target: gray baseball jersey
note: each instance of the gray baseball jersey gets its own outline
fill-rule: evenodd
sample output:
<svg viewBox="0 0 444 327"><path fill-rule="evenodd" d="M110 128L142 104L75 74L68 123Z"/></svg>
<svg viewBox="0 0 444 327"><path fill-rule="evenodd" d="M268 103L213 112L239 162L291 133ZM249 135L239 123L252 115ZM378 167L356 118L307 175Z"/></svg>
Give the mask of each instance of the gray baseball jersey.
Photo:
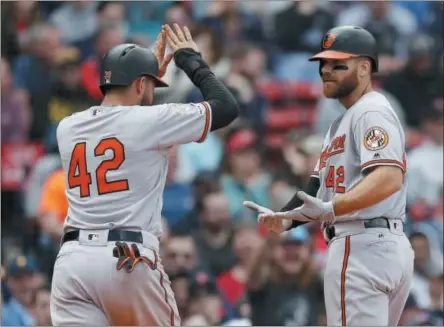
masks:
<svg viewBox="0 0 444 327"><path fill-rule="evenodd" d="M366 169L380 165L398 166L405 172L406 168L405 145L405 137L401 124L387 99L381 94L374 91L364 95L350 108L341 116L332 123L325 138L322 151L312 176L320 177L320 188L316 196L325 201L332 201L336 195L349 191L364 179ZM366 219L378 217L385 217L391 219L405 219L406 193L407 186L405 181L400 190L381 202L371 207L354 212L345 216L339 216L338 219L343 221L347 220Z"/></svg>
<svg viewBox="0 0 444 327"><path fill-rule="evenodd" d="M162 234L161 224L162 196L165 183L168 163L168 150L172 145L204 141L210 129L211 123L211 109L208 103L204 102L199 104L166 104L154 106L136 106L92 107L87 110L67 117L60 122L57 131L57 139L66 181L66 191L69 207L64 227L65 231L76 229L109 229L144 230L158 237Z"/></svg>

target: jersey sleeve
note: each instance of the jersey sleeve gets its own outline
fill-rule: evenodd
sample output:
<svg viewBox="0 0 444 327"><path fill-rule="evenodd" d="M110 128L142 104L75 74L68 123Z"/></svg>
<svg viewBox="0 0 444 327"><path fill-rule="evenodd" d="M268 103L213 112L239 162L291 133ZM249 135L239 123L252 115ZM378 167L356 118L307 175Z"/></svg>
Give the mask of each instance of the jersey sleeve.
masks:
<svg viewBox="0 0 444 327"><path fill-rule="evenodd" d="M178 144L184 144L194 142L200 143L205 141L210 130L212 117L210 105L206 102L195 104L196 103L181 104L169 104L165 106L159 107L157 123L158 145L161 148L169 147Z"/></svg>
<svg viewBox="0 0 444 327"><path fill-rule="evenodd" d="M317 162L313 171L311 175L311 177L314 177L319 178L320 161L320 158L318 158Z"/></svg>
<svg viewBox="0 0 444 327"><path fill-rule="evenodd" d="M361 171L365 170L372 167L383 165L397 166L405 172L405 142L402 128L396 119L387 114L373 111L364 113L358 120L354 128L354 136L358 152L360 157Z"/></svg>

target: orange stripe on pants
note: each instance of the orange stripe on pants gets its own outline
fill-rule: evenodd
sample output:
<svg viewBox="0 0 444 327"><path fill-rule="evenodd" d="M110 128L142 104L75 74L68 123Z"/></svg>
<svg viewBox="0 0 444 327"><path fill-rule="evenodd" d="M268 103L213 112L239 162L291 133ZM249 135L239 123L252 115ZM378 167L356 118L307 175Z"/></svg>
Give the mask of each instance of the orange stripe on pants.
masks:
<svg viewBox="0 0 444 327"><path fill-rule="evenodd" d="M346 326L346 317L345 296L345 291L346 273L350 251L350 236L346 236L345 243L345 249L344 253L342 269L341 274L341 310L342 326Z"/></svg>

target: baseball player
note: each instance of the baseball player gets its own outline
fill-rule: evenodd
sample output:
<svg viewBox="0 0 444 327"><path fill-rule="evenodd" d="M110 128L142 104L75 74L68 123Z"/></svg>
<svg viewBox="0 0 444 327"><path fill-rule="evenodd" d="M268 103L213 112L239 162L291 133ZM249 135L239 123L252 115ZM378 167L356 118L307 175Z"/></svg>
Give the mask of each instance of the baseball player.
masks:
<svg viewBox="0 0 444 327"><path fill-rule="evenodd" d="M251 202L243 203L258 212L258 220L271 231L279 233L310 221L319 221L329 248L325 274L325 299L328 325L382 326L397 325L409 293L413 271L413 251L403 230L406 201L406 185L404 177L406 171L404 134L400 122L386 98L372 89L371 74L378 71L378 59L375 38L363 28L351 26L340 26L328 31L322 41L321 52L312 57L309 61L319 61L325 97L338 100L346 109L343 115L333 122L326 136L320 156L306 189L297 193L293 199L278 213Z"/></svg>
<svg viewBox="0 0 444 327"><path fill-rule="evenodd" d="M167 172L168 152L172 145L204 141L209 132L229 125L238 115L237 103L226 87L215 77L201 55L187 27L163 26L156 43L155 53L133 44L122 44L113 48L102 58L100 88L104 96L102 104L62 119L57 130L57 139L66 181L66 192L69 204L61 246L54 268L51 301L51 317L54 325L158 325L167 326L180 325L180 319L169 280L163 269L158 253L161 228L162 195ZM155 87L168 86L161 79L174 53L175 62L201 91L205 100L201 103L152 105ZM173 54L164 56L167 42Z"/></svg>

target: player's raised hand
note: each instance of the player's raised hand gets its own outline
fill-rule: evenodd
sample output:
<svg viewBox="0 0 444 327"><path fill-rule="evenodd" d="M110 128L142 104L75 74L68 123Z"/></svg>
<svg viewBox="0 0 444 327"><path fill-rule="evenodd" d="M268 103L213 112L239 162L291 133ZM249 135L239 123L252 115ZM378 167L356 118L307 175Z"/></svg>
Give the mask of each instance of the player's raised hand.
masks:
<svg viewBox="0 0 444 327"><path fill-rule="evenodd" d="M159 64L159 70L158 75L157 77L161 78L165 75L167 68L167 67L173 56L173 52L165 56L166 47L166 43L167 33L162 29L160 33L158 35L155 46L155 50L154 52Z"/></svg>
<svg viewBox="0 0 444 327"><path fill-rule="evenodd" d="M166 33L166 38L168 45L174 53L175 52L180 49L188 48L192 48L194 51L199 52L199 50L196 44L193 39L189 30L186 26L180 27L177 23L173 24L173 28L168 25L163 25L163 29Z"/></svg>

